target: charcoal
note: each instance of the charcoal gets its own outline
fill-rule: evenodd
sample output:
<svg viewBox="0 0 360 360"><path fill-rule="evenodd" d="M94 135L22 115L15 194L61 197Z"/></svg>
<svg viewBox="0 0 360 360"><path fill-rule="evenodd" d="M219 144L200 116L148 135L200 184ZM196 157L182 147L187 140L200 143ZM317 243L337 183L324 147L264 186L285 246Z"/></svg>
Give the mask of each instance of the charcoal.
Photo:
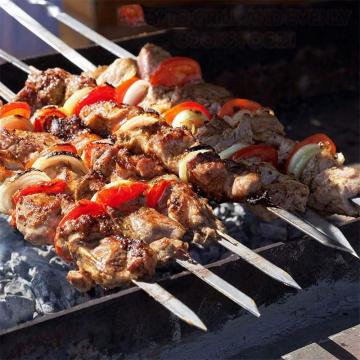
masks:
<svg viewBox="0 0 360 360"><path fill-rule="evenodd" d="M12 295L8 295L0 298L0 329L4 329L15 325L21 322L27 321L32 319L35 308L35 304L34 301L23 296Z"/></svg>
<svg viewBox="0 0 360 360"><path fill-rule="evenodd" d="M27 280L20 278L16 278L11 280L4 286L4 294L7 295L21 295L27 297L25 298L33 299L34 297L30 284Z"/></svg>

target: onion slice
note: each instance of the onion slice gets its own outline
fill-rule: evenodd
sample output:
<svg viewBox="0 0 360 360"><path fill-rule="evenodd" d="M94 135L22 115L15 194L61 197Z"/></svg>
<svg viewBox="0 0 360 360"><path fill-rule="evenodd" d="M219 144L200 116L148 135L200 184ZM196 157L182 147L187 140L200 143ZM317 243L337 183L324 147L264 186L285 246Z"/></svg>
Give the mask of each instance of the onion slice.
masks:
<svg viewBox="0 0 360 360"><path fill-rule="evenodd" d="M250 146L242 143L237 143L224 150L219 153L219 157L224 160L224 159L228 159L234 154L238 151L245 147Z"/></svg>
<svg viewBox="0 0 360 360"><path fill-rule="evenodd" d="M187 110L180 111L175 117L171 125L174 127L183 127L183 126L187 128L193 133L197 130L196 129L204 125L205 121L209 120L208 119L205 114L199 111L195 111L190 109L185 109Z"/></svg>
<svg viewBox="0 0 360 360"><path fill-rule="evenodd" d="M12 208L12 198L16 191L20 190L24 188L32 185L36 185L42 182L51 180L47 174L39 170L31 169L24 172L17 174L10 178L6 179L0 187L0 211L4 213L8 214Z"/></svg>
<svg viewBox="0 0 360 360"><path fill-rule="evenodd" d="M54 166L62 165L70 167L73 171L79 174L86 174L88 171L83 162L79 156L75 154L70 152L61 151L59 152L54 152L40 157L32 164L32 168L44 171L45 170L51 167L56 167Z"/></svg>
<svg viewBox="0 0 360 360"><path fill-rule="evenodd" d="M150 126L158 122L160 120L157 118L152 116L146 115L139 115L130 119L120 126L118 130L115 132L124 132L137 129L140 128Z"/></svg>
<svg viewBox="0 0 360 360"><path fill-rule="evenodd" d="M321 153L322 149L320 145L318 144L307 144L300 148L292 157L288 165L288 172L289 174L293 174L296 178L299 178L306 165L311 158L320 153Z"/></svg>
<svg viewBox="0 0 360 360"><path fill-rule="evenodd" d="M63 106L60 110L61 110L65 112L65 114L69 116L73 114L76 106L83 98L91 92L94 88L90 87L86 87L81 89L74 92L65 102Z"/></svg>
<svg viewBox="0 0 360 360"><path fill-rule="evenodd" d="M28 131L34 131L34 128L31 122L27 119L21 116L17 115L9 115L11 116L7 116L0 119L0 128L10 130L15 130L15 129L19 130Z"/></svg>
<svg viewBox="0 0 360 360"><path fill-rule="evenodd" d="M136 105L140 103L146 96L150 85L147 81L143 80L138 80L131 84L130 86L127 90L123 99L123 103L125 104L132 105Z"/></svg>
<svg viewBox="0 0 360 360"><path fill-rule="evenodd" d="M187 166L188 162L194 159L197 155L201 153L205 153L211 151L210 149L200 149L202 150L197 150L189 153L184 156L179 162L179 177L182 181L187 182L188 182L187 170Z"/></svg>

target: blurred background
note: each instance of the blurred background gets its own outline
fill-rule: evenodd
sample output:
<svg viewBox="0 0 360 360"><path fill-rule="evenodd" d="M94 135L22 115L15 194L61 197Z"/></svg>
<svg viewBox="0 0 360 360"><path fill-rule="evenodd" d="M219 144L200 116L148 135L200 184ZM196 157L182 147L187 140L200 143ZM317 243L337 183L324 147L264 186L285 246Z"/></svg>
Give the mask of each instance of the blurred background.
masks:
<svg viewBox="0 0 360 360"><path fill-rule="evenodd" d="M325 132L334 137L340 148L346 150L347 157L352 163L359 160L359 1L175 1L142 1L134 3L128 1L106 0L53 0L54 4L104 35L117 41L128 50L136 54L146 42L151 41L163 46L175 55L192 56L200 62L206 80L225 86L239 96L253 99L275 109L281 119L286 125L290 136L301 138L315 132ZM77 72L76 68L59 55L38 57L55 52L0 9L0 47L21 58L33 58L27 61L43 69L55 65ZM95 47L85 38L48 16L45 8L31 4L25 0L16 0L18 4L50 30L72 46L78 48L96 64L108 64L115 58L106 51ZM0 69L2 81L13 84L17 91L26 77L18 73L6 63Z"/></svg>

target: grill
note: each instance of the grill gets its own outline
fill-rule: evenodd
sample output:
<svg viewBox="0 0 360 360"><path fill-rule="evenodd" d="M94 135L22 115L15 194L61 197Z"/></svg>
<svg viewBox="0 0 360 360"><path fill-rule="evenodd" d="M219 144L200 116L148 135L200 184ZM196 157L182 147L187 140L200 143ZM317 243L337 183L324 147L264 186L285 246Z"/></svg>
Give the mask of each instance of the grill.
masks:
<svg viewBox="0 0 360 360"><path fill-rule="evenodd" d="M94 298L72 308L43 316L0 333L0 356L7 358L20 358L26 356L74 357L81 352L94 357L115 355L121 358L133 354L137 356L154 357L170 356L179 357L189 354L193 357L203 357L210 352L219 355L234 356L267 353L263 346L286 338L286 333L291 334L311 328L321 318L324 323L329 322L338 330L356 324L357 299L358 261L349 255L326 248L291 231L282 223L278 226L287 233L279 243L276 235L264 240L267 246L258 237L250 237L247 244L273 263L290 273L306 291L298 293L277 283L233 255L220 259L223 253L215 255L219 260L206 266L254 299L262 311L263 317L257 320L188 273L165 274L160 284L196 312L207 325L209 333L199 335L199 331L185 325L136 288L127 289L107 294L95 294ZM315 117L325 111L331 114L321 126L324 132L344 131L342 148L352 160L356 160L356 144L348 146L348 138L352 124L339 124L338 115L330 110L350 104L349 112L352 116L356 106L356 91L352 83L342 82L342 76L337 91L333 92L319 86L309 98L297 93L293 97L285 95L273 99L271 94L262 93L262 97L277 106L280 118L285 119L295 137L301 137L300 125L303 120L298 114L302 112ZM254 69L249 66L247 70L234 69L234 58L231 53L221 57L211 49L198 51L186 49L186 55L200 58L204 69L210 68L209 79L238 91L232 80L232 74L252 73ZM156 42L176 54L185 52L174 45L174 41L185 33L181 30L171 30L120 41L119 44L135 54L146 41ZM27 63L44 70L55 65L77 73L77 68L59 55L51 55L27 60ZM25 75L8 64L0 66L1 81L10 85L14 91L21 87L25 79ZM79 51L94 63L110 63L115 57L95 46ZM357 252L358 225L349 223L342 228ZM274 356L290 351L294 345L290 342L274 351ZM215 333L221 341L220 349L214 347L213 338ZM303 340L304 345L311 335L310 330ZM275 63L263 65L271 69L276 67ZM346 70L351 75L353 68L347 64ZM259 226L259 222L253 220L253 227ZM347 223L346 219L338 219L342 224ZM289 64L294 64L295 59L289 59ZM235 226L229 222L230 230ZM334 70L340 65L334 63ZM199 336L202 346L198 345Z"/></svg>

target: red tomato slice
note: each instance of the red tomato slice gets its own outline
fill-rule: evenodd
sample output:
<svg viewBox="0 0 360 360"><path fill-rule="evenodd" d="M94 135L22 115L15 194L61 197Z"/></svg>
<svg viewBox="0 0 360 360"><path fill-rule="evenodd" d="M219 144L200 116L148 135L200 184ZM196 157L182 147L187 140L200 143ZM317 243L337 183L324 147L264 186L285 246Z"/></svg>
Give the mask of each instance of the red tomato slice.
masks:
<svg viewBox="0 0 360 360"><path fill-rule="evenodd" d="M41 193L52 194L56 194L63 193L67 188L67 184L62 180L55 179L50 181L44 182L40 184L30 186L17 191L14 195L13 194L12 201L14 206L19 202L22 197L33 194Z"/></svg>
<svg viewBox="0 0 360 360"><path fill-rule="evenodd" d="M99 191L97 195L97 202L105 206L108 206L113 208L117 208L124 204L128 202L136 199L140 197L147 190L148 186L146 183L138 182L132 182L134 183L120 185L116 187L106 188Z"/></svg>
<svg viewBox="0 0 360 360"><path fill-rule="evenodd" d="M68 143L59 143L61 144L56 144L50 147L47 152L49 153L56 152L63 152L63 151L72 153L77 154L77 150L76 149L72 144Z"/></svg>
<svg viewBox="0 0 360 360"><path fill-rule="evenodd" d="M84 106L93 104L98 102L105 101L115 101L115 89L112 87L108 85L102 85L104 86L99 86L97 87L93 90L86 96L76 105L74 110L74 114L78 116L81 110Z"/></svg>
<svg viewBox="0 0 360 360"><path fill-rule="evenodd" d="M179 104L166 111L163 115L164 116L167 123L171 125L173 121L177 114L184 110L189 110L198 111L202 113L210 120L211 120L211 115L207 108L201 104L200 104L196 102L188 101Z"/></svg>
<svg viewBox="0 0 360 360"><path fill-rule="evenodd" d="M23 117L27 119L29 119L31 114L31 109L29 105L27 103L23 102L12 102L2 106L0 109L0 118L3 117L14 115L18 115Z"/></svg>
<svg viewBox="0 0 360 360"><path fill-rule="evenodd" d="M106 213L106 211L102 205L86 199L83 199L78 201L74 207L65 215L59 223L57 228L56 235L54 239L54 244L56 252L59 256L69 261L71 258L63 256L62 250L60 244L58 244L59 229L68 221L72 220L76 220L78 218L83 215L89 215L94 217L98 217Z"/></svg>
<svg viewBox="0 0 360 360"><path fill-rule="evenodd" d="M286 171L287 171L290 161L293 156L299 149L305 145L310 144L317 144L321 143L331 154L335 155L336 151L336 147L335 143L325 134L319 133L310 136L299 142L295 145L288 158L286 161L285 166Z"/></svg>
<svg viewBox="0 0 360 360"><path fill-rule="evenodd" d="M258 103L254 101L246 99L236 98L228 101L224 104L218 112L218 116L220 117L224 117L225 115L230 116L234 115L237 111L245 109L251 111L255 111L263 107Z"/></svg>
<svg viewBox="0 0 360 360"><path fill-rule="evenodd" d="M186 57L171 57L162 61L157 68L152 74L150 78L150 84L157 86L169 86L167 87L181 86L185 84L190 81L195 80L201 79L202 75L200 66L198 62L193 59Z"/></svg>
<svg viewBox="0 0 360 360"><path fill-rule="evenodd" d="M121 84L115 89L115 100L118 104L122 104L125 95L130 86L138 80L140 79L138 77L134 77L125 81Z"/></svg>
<svg viewBox="0 0 360 360"><path fill-rule="evenodd" d="M174 182L174 180L168 180L164 179L155 183L147 193L146 198L146 202L147 206L152 208L156 208L160 199L170 184Z"/></svg>
<svg viewBox="0 0 360 360"><path fill-rule="evenodd" d="M250 145L237 151L231 158L231 159L235 161L238 159L242 159L257 158L261 159L261 161L270 163L275 167L279 166L278 165L278 154L277 150L273 147L264 145Z"/></svg>
<svg viewBox="0 0 360 360"><path fill-rule="evenodd" d="M35 119L32 119L32 120L34 127L35 132L43 132L44 130L44 123L55 118L66 118L66 114L57 108L51 107L48 108L42 109L38 114Z"/></svg>

